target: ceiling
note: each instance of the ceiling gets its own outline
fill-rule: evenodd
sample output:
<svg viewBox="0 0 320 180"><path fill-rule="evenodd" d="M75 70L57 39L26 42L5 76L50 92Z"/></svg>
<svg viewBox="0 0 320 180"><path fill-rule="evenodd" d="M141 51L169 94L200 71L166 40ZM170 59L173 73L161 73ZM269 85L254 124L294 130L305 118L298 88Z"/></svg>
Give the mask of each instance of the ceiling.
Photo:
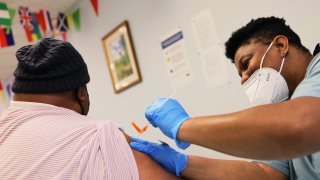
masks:
<svg viewBox="0 0 320 180"><path fill-rule="evenodd" d="M50 11L51 14L55 14L59 12L65 12L73 6L78 0L0 0L0 2L6 3L8 7L12 9L16 9L16 14L13 21L12 27L15 44L14 46L5 48L0 48L0 78L6 78L10 76L16 66L17 62L15 55L16 50L22 46L28 44L25 34L24 30L21 26L19 22L18 14L17 10L19 6L24 6L29 7L30 11L36 12L41 9Z"/></svg>

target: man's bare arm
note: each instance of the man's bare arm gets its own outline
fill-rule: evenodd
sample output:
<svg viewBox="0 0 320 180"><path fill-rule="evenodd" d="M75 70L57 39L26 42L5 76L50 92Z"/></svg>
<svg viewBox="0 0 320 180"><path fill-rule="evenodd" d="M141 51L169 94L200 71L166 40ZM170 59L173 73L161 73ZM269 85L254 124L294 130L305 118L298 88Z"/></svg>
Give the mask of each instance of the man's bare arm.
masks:
<svg viewBox="0 0 320 180"><path fill-rule="evenodd" d="M320 150L320 133L319 129L320 125L320 99L312 97L301 97L281 103L259 106L245 110L240 112L223 115L212 116L192 118L186 121L180 126L178 134L178 139L186 141L219 151L228 154L236 156L254 159L276 159L291 158L315 152Z"/></svg>
<svg viewBox="0 0 320 180"><path fill-rule="evenodd" d="M177 177L168 172L157 163L149 156L148 155L135 150L132 150L134 156L136 161L137 166L139 173L140 180L151 180L149 179L156 180L170 180L181 179ZM126 134L124 132L124 134L126 138L129 143L131 142L131 138Z"/></svg>
<svg viewBox="0 0 320 180"><path fill-rule="evenodd" d="M187 167L181 174L182 177L188 179L210 179L215 180L215 179L219 180L223 179L234 180L246 180L250 179L269 180L287 180L288 176L285 175L279 171L267 165L260 163L254 163L245 161L229 160L220 160L210 159L202 157L196 156L189 156L189 162Z"/></svg>

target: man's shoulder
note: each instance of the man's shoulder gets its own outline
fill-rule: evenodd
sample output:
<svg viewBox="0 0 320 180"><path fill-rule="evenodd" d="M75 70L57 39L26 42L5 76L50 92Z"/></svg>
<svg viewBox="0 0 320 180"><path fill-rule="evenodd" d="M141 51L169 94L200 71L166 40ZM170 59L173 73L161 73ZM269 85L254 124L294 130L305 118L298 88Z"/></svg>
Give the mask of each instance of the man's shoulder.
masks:
<svg viewBox="0 0 320 180"><path fill-rule="evenodd" d="M28 122L33 123L41 124L52 123L56 125L67 126L77 126L75 127L84 126L92 126L93 128L97 128L102 126L109 125L112 121L99 119L93 117L82 115L70 109L65 108L46 104L36 103L16 102L12 102L11 105L4 114L3 118L22 119L28 119Z"/></svg>

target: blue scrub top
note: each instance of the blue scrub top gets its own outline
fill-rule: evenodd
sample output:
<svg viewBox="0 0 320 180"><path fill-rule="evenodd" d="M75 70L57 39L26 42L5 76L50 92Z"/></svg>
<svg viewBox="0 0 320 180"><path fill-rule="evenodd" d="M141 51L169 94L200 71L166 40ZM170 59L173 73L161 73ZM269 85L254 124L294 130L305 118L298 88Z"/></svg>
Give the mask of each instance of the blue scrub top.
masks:
<svg viewBox="0 0 320 180"><path fill-rule="evenodd" d="M316 153L299 158L287 160L277 161L255 161L257 162L264 163L276 169L289 176L290 180L320 180L320 152ZM315 97L320 98L320 53L318 53L309 64L304 80L301 82L295 90L291 98L292 99L299 97L306 96L311 96ZM320 111L320 106L319 109ZM320 126L319 129L320 131Z"/></svg>

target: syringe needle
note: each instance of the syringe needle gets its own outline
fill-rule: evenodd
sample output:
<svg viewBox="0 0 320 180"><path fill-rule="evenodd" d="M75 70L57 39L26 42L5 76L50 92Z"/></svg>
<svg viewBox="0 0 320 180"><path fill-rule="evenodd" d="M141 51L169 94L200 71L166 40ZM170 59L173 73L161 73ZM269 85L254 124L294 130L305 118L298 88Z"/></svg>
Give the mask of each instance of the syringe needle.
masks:
<svg viewBox="0 0 320 180"><path fill-rule="evenodd" d="M170 98L172 98L175 94L177 90L175 88L174 90L169 97Z"/></svg>

